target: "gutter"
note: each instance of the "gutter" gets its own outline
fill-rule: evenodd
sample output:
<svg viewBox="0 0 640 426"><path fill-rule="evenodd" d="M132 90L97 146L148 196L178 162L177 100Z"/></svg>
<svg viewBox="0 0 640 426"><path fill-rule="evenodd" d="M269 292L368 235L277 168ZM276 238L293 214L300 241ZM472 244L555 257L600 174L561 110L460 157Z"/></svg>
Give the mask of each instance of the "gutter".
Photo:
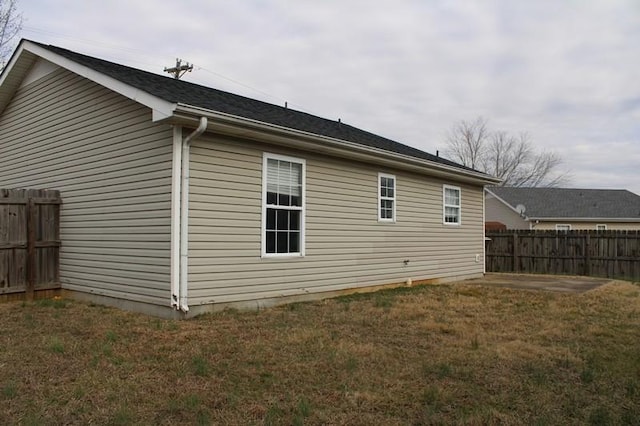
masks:
<svg viewBox="0 0 640 426"><path fill-rule="evenodd" d="M172 118L168 121L183 124L193 123L195 117L207 117L214 120L215 128L211 129L220 133L259 140L276 144L339 157L356 159L364 162L381 164L396 168L412 171L423 174L427 171L433 176L481 185L500 183L500 179L492 177L480 172L462 169L433 161L414 157L356 143L250 119L182 104L176 104Z"/></svg>
<svg viewBox="0 0 640 426"><path fill-rule="evenodd" d="M198 126L193 132L182 140L182 126L174 126L173 145L172 197L171 252L171 306L186 313L189 311L188 302L188 217L189 213L188 206L189 202L190 148L191 142L204 133L207 128L208 122L207 117L201 117Z"/></svg>

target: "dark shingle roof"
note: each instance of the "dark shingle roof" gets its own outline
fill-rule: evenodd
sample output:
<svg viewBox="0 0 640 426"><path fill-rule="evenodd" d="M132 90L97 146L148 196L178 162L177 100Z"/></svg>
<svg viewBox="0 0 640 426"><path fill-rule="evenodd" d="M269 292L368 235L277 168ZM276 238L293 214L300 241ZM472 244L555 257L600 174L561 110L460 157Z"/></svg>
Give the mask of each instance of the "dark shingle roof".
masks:
<svg viewBox="0 0 640 426"><path fill-rule="evenodd" d="M570 218L635 219L640 220L640 196L626 190L588 189L539 188L489 187L488 190L515 208L520 204L525 206L525 215L530 218Z"/></svg>
<svg viewBox="0 0 640 426"><path fill-rule="evenodd" d="M32 42L45 49L118 80L126 84L172 103L180 103L298 130L351 142L417 158L427 160L469 171L474 170L451 161L337 121L326 119L302 112L203 86L144 71L84 55L54 46Z"/></svg>

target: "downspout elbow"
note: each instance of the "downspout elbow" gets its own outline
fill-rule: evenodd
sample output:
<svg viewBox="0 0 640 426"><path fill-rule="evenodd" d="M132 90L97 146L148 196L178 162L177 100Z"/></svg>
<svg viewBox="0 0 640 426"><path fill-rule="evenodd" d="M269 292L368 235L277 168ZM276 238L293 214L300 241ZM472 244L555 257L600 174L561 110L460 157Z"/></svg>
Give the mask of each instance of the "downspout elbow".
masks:
<svg viewBox="0 0 640 426"><path fill-rule="evenodd" d="M208 119L205 117L201 117L199 123L198 127L190 134L184 139L183 143L188 147L191 142L196 138L203 134L207 127L208 123Z"/></svg>

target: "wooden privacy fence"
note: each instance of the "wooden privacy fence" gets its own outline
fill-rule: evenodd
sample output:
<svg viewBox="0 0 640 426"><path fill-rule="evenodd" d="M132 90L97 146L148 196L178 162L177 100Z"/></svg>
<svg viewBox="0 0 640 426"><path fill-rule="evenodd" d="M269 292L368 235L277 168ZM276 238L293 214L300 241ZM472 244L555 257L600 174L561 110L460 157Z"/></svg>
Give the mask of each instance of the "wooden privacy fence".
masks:
<svg viewBox="0 0 640 426"><path fill-rule="evenodd" d="M487 231L487 245L486 258L487 272L518 272L536 274L554 274L583 275L640 281L640 231L570 231L566 232L548 231L508 231Z"/></svg>
<svg viewBox="0 0 640 426"><path fill-rule="evenodd" d="M35 290L60 288L59 267L60 234L59 229L61 201L59 191L49 190L0 189L0 295L25 292L28 299L33 299Z"/></svg>
<svg viewBox="0 0 640 426"><path fill-rule="evenodd" d="M640 281L640 231L570 231L566 232L525 230L523 231L508 230L504 231L487 231L486 264L487 272L504 272L582 275Z"/></svg>

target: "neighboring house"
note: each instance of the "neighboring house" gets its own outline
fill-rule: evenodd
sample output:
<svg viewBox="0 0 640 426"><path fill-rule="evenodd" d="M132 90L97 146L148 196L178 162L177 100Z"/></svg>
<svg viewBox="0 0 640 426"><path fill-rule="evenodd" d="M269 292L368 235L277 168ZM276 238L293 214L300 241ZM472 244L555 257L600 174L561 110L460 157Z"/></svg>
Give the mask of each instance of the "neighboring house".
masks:
<svg viewBox="0 0 640 426"><path fill-rule="evenodd" d="M0 188L46 188L60 190L62 199L60 277L63 288L76 297L164 316L189 316L224 307L260 307L282 302L327 297L349 291L412 282L442 282L482 276L484 269L483 186L499 180L449 161L336 121L123 66L55 47L22 40L0 79Z"/></svg>
<svg viewBox="0 0 640 426"><path fill-rule="evenodd" d="M640 196L626 190L588 189L487 187L485 198L485 220L504 224L509 229L568 230L640 230Z"/></svg>

